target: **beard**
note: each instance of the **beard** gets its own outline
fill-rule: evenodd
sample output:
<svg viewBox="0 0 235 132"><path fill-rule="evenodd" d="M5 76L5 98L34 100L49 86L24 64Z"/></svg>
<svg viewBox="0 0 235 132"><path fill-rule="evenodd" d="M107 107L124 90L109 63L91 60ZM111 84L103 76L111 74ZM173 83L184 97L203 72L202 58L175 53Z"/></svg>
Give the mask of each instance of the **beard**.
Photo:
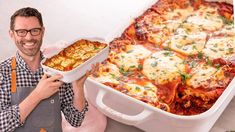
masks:
<svg viewBox="0 0 235 132"><path fill-rule="evenodd" d="M36 39L32 39L30 40L20 40L15 42L17 47L20 52L27 56L35 56L40 50L40 48L42 44L42 39L38 40Z"/></svg>

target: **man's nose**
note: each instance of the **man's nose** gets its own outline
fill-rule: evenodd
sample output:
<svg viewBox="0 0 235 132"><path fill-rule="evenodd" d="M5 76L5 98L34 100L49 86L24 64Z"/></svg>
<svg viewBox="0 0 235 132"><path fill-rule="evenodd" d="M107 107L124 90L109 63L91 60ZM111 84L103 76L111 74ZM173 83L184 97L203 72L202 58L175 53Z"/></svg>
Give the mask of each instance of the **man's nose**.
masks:
<svg viewBox="0 0 235 132"><path fill-rule="evenodd" d="M30 32L27 32L26 37L25 35L25 39L30 40L33 38L33 37Z"/></svg>

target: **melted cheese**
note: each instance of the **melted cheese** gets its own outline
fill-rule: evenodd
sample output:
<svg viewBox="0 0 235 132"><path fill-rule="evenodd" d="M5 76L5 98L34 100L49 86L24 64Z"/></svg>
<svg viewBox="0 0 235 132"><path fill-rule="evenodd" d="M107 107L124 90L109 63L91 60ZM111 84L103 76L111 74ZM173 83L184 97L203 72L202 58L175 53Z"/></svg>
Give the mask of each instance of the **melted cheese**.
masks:
<svg viewBox="0 0 235 132"><path fill-rule="evenodd" d="M170 22L170 21L174 20L180 22L184 21L188 16L192 14L193 8L191 7L189 7L185 9L175 9L170 12L165 12L167 13L161 16L166 20Z"/></svg>
<svg viewBox="0 0 235 132"><path fill-rule="evenodd" d="M64 70L69 71L67 70L71 70L75 68L86 61L87 60L96 55L99 51L105 47L106 47L106 44L94 41L91 41L82 39L75 42L61 51L56 55L55 55L48 59L44 62L45 65L55 69L63 71Z"/></svg>
<svg viewBox="0 0 235 132"><path fill-rule="evenodd" d="M126 52L122 52L117 54L117 55L114 56L114 61L113 59L114 63L115 63L121 68L125 71L132 70L138 68L139 64L139 60L147 57L151 54L151 51L148 50L141 45L127 45L126 48L127 48Z"/></svg>
<svg viewBox="0 0 235 132"><path fill-rule="evenodd" d="M61 66L65 67L74 66L72 65L76 62L75 61L74 59L65 59L65 60L61 62Z"/></svg>
<svg viewBox="0 0 235 132"><path fill-rule="evenodd" d="M216 8L201 6L199 10L198 10L191 16L187 19L187 22L192 23L196 25L198 25L205 29L206 30L214 31L222 27L223 25L223 20L220 18Z"/></svg>
<svg viewBox="0 0 235 132"><path fill-rule="evenodd" d="M161 20L159 20L155 22L152 21L155 19L149 19L148 30L149 30L147 35L149 36L148 39L151 42L157 44L161 44L167 40L168 36L173 32L179 27L180 23L186 19L186 17L190 15L192 11L192 8L188 8L186 9L176 9L171 12L165 12L167 13L163 15L162 14L160 19L158 15L157 18ZM150 22L151 22L153 23L150 24Z"/></svg>
<svg viewBox="0 0 235 132"><path fill-rule="evenodd" d="M190 27L190 24L182 24L181 28L178 28L175 34L175 35L172 36L170 40L166 42L169 47L174 50L187 55L196 54L201 51L204 47L206 40L207 35L205 32L201 32L199 29L192 25Z"/></svg>
<svg viewBox="0 0 235 132"><path fill-rule="evenodd" d="M170 32L174 32L187 17L192 14L193 8L191 7L189 7L185 9L174 9L173 11L169 12L168 12L164 15L161 16L167 21L161 22L166 25L166 27Z"/></svg>
<svg viewBox="0 0 235 132"><path fill-rule="evenodd" d="M52 57L50 63L54 63L56 65L60 64L62 61L66 60L66 58L61 56L56 55L53 59ZM48 62L49 62L49 61L48 60Z"/></svg>
<svg viewBox="0 0 235 132"><path fill-rule="evenodd" d="M156 102L158 99L157 94L156 96L157 91L157 87L155 86L150 82L146 82L144 86L139 85L137 84L129 83L125 83L123 86L124 89L125 87L128 91L128 94L131 95L137 96L139 98L144 98L148 100L150 102Z"/></svg>
<svg viewBox="0 0 235 132"><path fill-rule="evenodd" d="M214 35L218 35L231 36L235 36L235 33L234 24L229 24L231 25L226 25L221 29L220 30L213 33Z"/></svg>
<svg viewBox="0 0 235 132"><path fill-rule="evenodd" d="M211 59L221 58L226 59L228 59L232 57L235 53L235 46L234 37L222 37L218 38L210 38L207 43L204 50L203 49L203 53Z"/></svg>
<svg viewBox="0 0 235 132"><path fill-rule="evenodd" d="M223 72L222 68L216 69L218 68L212 67L211 66L204 64L202 64L197 67L193 69L192 73L192 77L186 81L187 85L193 87L193 88L197 88L201 86L204 88L209 88L222 87L220 86L225 87L222 85L224 85L223 81L225 80L224 71Z"/></svg>
<svg viewBox="0 0 235 132"><path fill-rule="evenodd" d="M154 14L146 15L144 18L144 19L138 22L138 27L137 32L143 35L148 35L146 36L149 42L157 44L161 44L163 42L167 39L167 35L169 34L169 29L168 31L167 27L165 23L163 23L163 19L158 15L160 14L152 13Z"/></svg>
<svg viewBox="0 0 235 132"><path fill-rule="evenodd" d="M150 33L152 32L148 33L148 41L152 43L160 45L165 41L168 39L168 35L170 34L169 30L167 28L163 29L165 28L161 29L158 29L158 32L156 33ZM153 29L155 30L158 28Z"/></svg>
<svg viewBox="0 0 235 132"><path fill-rule="evenodd" d="M184 66L182 63L183 60L175 55L172 51L160 51L153 54L152 55L152 56L145 60L143 66L143 74L147 76L150 80L155 80L157 84L162 84L173 81L175 78L180 76L179 72L181 71L182 73L184 70Z"/></svg>
<svg viewBox="0 0 235 132"><path fill-rule="evenodd" d="M76 52L68 53L70 52L66 53L66 56L69 56L73 58L74 59L81 58L86 52L83 50L80 49L76 50Z"/></svg>
<svg viewBox="0 0 235 132"><path fill-rule="evenodd" d="M121 75L120 71L119 73L119 68L115 65L111 63L107 63L107 64L100 66L99 70L98 72L99 76L93 79L95 80L102 83L109 82L115 84L119 84L118 78L119 79Z"/></svg>

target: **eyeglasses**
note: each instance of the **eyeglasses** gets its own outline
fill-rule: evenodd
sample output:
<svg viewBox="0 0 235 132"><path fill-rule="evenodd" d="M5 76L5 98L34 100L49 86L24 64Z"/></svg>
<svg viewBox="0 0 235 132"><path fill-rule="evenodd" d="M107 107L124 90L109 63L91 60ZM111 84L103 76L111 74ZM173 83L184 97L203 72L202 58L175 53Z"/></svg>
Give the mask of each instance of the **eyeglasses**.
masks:
<svg viewBox="0 0 235 132"><path fill-rule="evenodd" d="M29 30L24 29L12 30L16 32L17 36L21 37L25 37L29 31L32 36L36 36L40 35L40 34L42 30L42 28L34 28Z"/></svg>

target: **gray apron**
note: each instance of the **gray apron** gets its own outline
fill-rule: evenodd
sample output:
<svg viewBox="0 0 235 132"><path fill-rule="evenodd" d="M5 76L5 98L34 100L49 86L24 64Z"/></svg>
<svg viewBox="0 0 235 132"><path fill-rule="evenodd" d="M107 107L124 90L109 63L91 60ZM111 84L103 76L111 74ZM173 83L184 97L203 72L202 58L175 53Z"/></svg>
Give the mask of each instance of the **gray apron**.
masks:
<svg viewBox="0 0 235 132"><path fill-rule="evenodd" d="M57 93L50 97L40 102L35 108L29 115L26 119L24 125L21 127L15 129L15 132L62 132L61 120L61 116L59 96L58 91ZM20 104L35 88L37 86L33 87L17 87L16 89L16 79L17 78L12 76L12 87L15 86L15 90L13 90L11 98L11 101L12 105L16 104ZM12 72L15 72L15 77L16 75L16 64L12 64ZM16 63L15 59L12 63Z"/></svg>

